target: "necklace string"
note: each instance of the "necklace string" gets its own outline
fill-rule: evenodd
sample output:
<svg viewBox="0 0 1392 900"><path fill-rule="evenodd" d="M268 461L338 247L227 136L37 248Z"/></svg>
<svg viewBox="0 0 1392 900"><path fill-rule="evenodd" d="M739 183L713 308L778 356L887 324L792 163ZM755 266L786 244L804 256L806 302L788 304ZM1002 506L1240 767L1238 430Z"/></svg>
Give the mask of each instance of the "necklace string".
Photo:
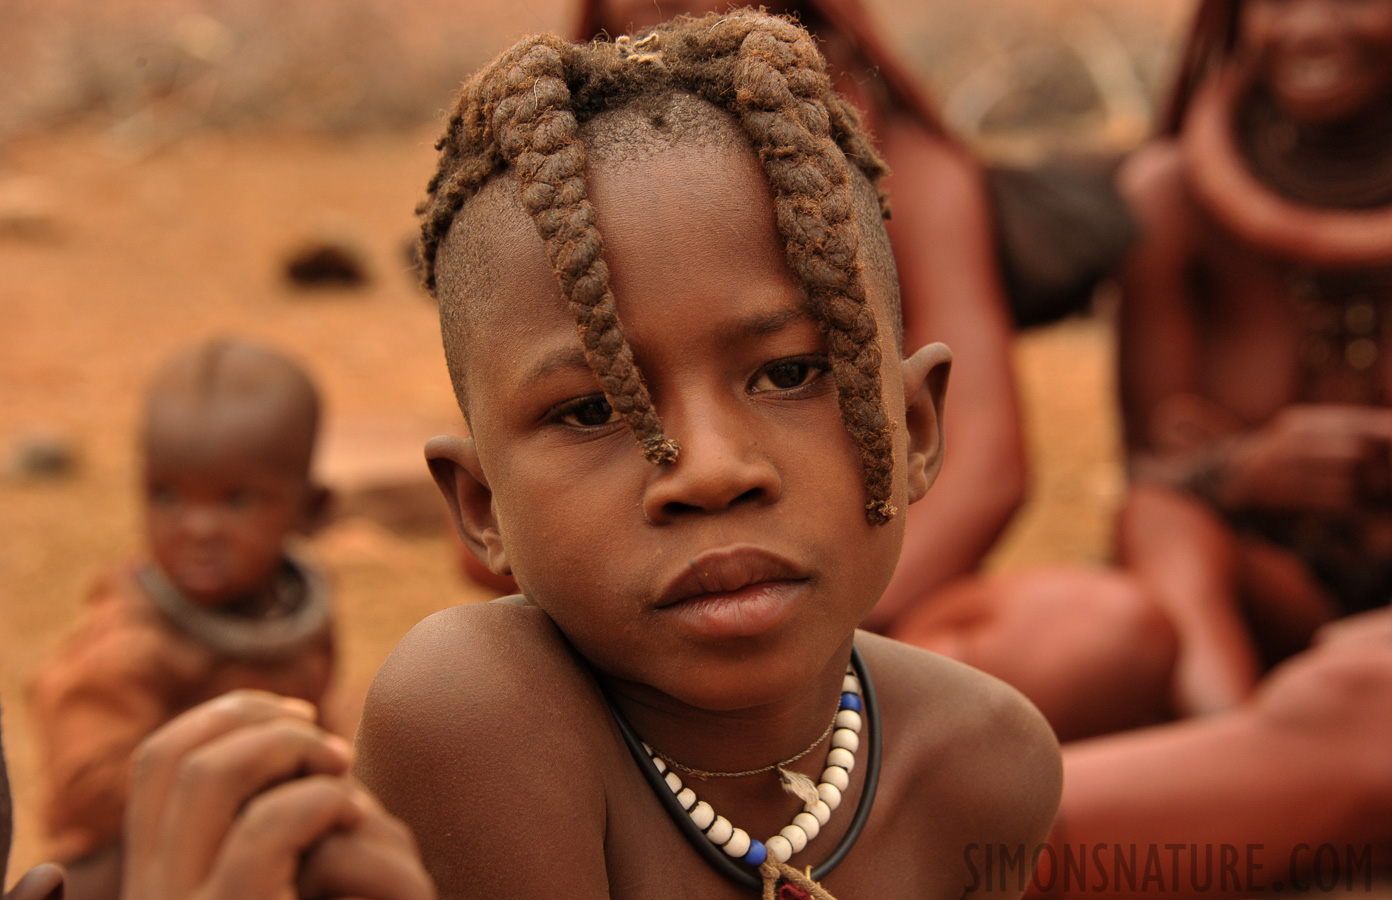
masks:
<svg viewBox="0 0 1392 900"><path fill-rule="evenodd" d="M761 890L764 881L754 871L738 862L709 840L693 821L655 767L642 741L615 702L610 692L601 685L601 690L623 740L644 778L678 828L701 857L718 872L736 883L753 890ZM857 841L870 815L878 783L881 760L881 736L876 693L859 649L852 646L851 664L861 685L867 749L864 782L855 813L841 841L822 863L812 869L809 876L812 881L821 881L845 858Z"/></svg>
<svg viewBox="0 0 1392 900"><path fill-rule="evenodd" d="M814 750L830 735L836 724L835 714L825 729L810 745L800 752L784 760L758 768L735 772L710 771L688 766L677 761L660 749L654 748L654 755L661 757L668 766L682 772L702 779L746 777L779 770L802 759Z"/></svg>

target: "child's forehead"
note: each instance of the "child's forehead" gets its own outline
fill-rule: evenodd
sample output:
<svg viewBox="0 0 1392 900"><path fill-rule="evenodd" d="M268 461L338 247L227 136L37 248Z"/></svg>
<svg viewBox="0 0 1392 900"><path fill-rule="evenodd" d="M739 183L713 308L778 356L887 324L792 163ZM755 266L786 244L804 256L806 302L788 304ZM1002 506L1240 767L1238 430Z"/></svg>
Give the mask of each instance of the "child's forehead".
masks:
<svg viewBox="0 0 1392 900"><path fill-rule="evenodd" d="M148 463L167 469L232 468L265 472L299 472L307 470L313 442L313 424L297 413L295 404L250 402L243 398L225 398L217 402L183 396L165 396L152 400L144 434L144 448Z"/></svg>
<svg viewBox="0 0 1392 900"><path fill-rule="evenodd" d="M746 236L748 252L767 253L782 261L785 251L776 224L772 195L759 161L736 126L728 122L688 133L688 140L646 139L636 132L652 111L620 111L628 119L598 118L599 128L611 127L619 139L595 138L588 151L585 185L594 213L611 288L622 297L627 276L636 266L660 266L674 253L707 257L712 266L735 264L730 258L711 253L699 232L686 227L693 219L717 208L724 230ZM535 222L523 206L515 173L505 169L489 179L461 210L441 247L437 262L439 290L447 344L452 330L472 344L477 336L488 339L505 319L505 328L517 327L504 302L521 269L553 268ZM563 309L566 302L559 282L553 274L545 287L554 304Z"/></svg>

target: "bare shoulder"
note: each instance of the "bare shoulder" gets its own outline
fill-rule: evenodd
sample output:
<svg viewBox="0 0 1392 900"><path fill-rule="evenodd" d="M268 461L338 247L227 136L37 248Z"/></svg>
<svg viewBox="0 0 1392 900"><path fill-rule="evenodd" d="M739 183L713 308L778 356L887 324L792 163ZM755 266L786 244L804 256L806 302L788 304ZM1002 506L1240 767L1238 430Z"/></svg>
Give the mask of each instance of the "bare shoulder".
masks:
<svg viewBox="0 0 1392 900"><path fill-rule="evenodd" d="M1057 739L1039 711L1016 690L997 679L968 666L909 645L863 633L856 638L871 671L878 694L884 735L884 772L898 782L908 798L917 797L932 803L937 819L948 828L978 840L1031 845L1044 839L1056 815L1062 784L1061 761Z"/></svg>
<svg viewBox="0 0 1392 900"><path fill-rule="evenodd" d="M537 874L537 863L529 856L539 848L574 866L596 868L598 872L576 872L579 881L602 876L603 774L592 763L599 748L610 740L607 710L589 673L541 609L497 602L452 608L425 619L402 640L377 675L370 690L356 740L354 774L415 832L427 867L440 886L442 898L480 889L489 897L489 878L500 872ZM563 788L557 783L558 773L566 773Z"/></svg>
<svg viewBox="0 0 1392 900"><path fill-rule="evenodd" d="M359 732L359 772L365 780L386 776L375 769L425 755L434 756L447 746L481 744L485 732L497 743L508 743L519 734L558 714L569 717L568 709L593 690L591 680L547 615L533 606L496 602L455 607L432 615L413 628L394 650L372 682Z"/></svg>

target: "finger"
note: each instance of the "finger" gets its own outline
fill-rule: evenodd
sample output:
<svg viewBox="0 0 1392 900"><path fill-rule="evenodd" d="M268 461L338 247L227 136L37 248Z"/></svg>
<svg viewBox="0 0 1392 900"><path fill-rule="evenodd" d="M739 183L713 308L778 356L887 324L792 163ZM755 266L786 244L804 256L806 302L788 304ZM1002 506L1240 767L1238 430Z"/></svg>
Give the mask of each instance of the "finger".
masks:
<svg viewBox="0 0 1392 900"><path fill-rule="evenodd" d="M189 752L181 762L168 794L156 850L169 874L171 884L196 885L212 863L225 836L243 805L256 795L281 782L305 775L341 775L349 765L350 751L346 741L300 719L282 718L240 728Z"/></svg>
<svg viewBox="0 0 1392 900"><path fill-rule="evenodd" d="M192 750L240 728L280 718L313 721L315 708L305 701L260 691L238 690L206 702L177 717L150 735L134 752L124 831L128 860L145 859L152 853L159 834L159 822L181 761ZM143 874L127 867L126 883L129 888L139 887L132 881Z"/></svg>
<svg viewBox="0 0 1392 900"><path fill-rule="evenodd" d="M63 900L65 884L63 870L52 864L42 864L28 871L14 886L9 893L4 895L5 900Z"/></svg>
<svg viewBox="0 0 1392 900"><path fill-rule="evenodd" d="M330 834L305 856L300 872L299 893L302 898L325 898L349 896L366 900L435 900L435 887L421 864L415 841L407 828L373 804L373 808L358 827L349 831Z"/></svg>
<svg viewBox="0 0 1392 900"><path fill-rule="evenodd" d="M280 785L251 799L229 830L207 877L197 887L199 896L214 900L240 900L247 897L267 897L292 896L301 857L306 851L338 829L355 829L368 813L358 796L361 792L341 777L318 775Z"/></svg>

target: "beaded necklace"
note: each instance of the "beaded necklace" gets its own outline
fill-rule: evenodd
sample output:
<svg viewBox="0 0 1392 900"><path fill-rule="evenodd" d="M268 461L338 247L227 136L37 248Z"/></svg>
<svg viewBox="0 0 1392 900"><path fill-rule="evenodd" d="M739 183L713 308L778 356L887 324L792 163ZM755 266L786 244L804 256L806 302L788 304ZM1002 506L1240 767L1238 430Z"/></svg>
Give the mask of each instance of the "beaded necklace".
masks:
<svg viewBox="0 0 1392 900"><path fill-rule="evenodd" d="M722 875L756 891L780 875L789 857L804 848L830 817L848 786L863 724L866 747L866 777L854 816L842 840L821 864L810 870L808 881L819 882L849 853L869 817L878 783L881 753L878 708L874 687L859 651L853 647L840 705L833 723L833 742L820 783L815 786L816 800L806 799L804 811L795 816L792 823L766 842L756 841L715 812L684 785L659 754L640 739L607 690L603 693L626 745L663 807L699 854ZM755 772L772 770L790 762L785 761ZM743 773L707 773L714 775Z"/></svg>

